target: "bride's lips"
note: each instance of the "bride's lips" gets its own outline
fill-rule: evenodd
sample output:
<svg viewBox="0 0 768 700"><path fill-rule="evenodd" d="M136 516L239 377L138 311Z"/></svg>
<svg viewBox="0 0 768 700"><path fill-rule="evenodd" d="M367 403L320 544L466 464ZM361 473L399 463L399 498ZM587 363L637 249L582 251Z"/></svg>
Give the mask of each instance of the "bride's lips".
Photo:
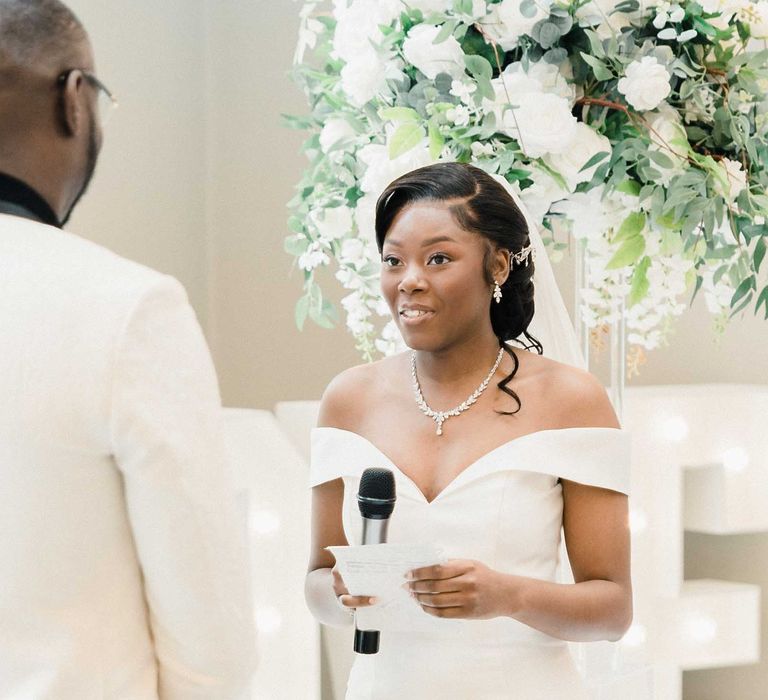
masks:
<svg viewBox="0 0 768 700"><path fill-rule="evenodd" d="M429 320L435 315L435 311L428 307L420 305L404 305L399 308L398 312L401 323L407 326L414 326L419 325Z"/></svg>

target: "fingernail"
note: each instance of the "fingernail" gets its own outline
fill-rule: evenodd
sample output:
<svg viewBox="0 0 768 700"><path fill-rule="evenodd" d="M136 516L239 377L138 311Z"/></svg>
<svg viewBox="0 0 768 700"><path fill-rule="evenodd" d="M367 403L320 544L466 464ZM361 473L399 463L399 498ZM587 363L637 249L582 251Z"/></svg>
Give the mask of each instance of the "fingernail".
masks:
<svg viewBox="0 0 768 700"><path fill-rule="evenodd" d="M369 603L372 605L374 605L378 603L379 602L379 598L377 597L369 597Z"/></svg>

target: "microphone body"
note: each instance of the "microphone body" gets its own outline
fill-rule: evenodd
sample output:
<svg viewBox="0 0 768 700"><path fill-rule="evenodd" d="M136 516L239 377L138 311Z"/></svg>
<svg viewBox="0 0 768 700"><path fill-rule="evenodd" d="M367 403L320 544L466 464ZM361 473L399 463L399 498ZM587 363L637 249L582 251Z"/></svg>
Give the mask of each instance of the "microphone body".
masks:
<svg viewBox="0 0 768 700"><path fill-rule="evenodd" d="M389 469L369 468L364 471L361 480L357 500L363 523L362 536L362 545L381 544L387 541L389 518L394 508L396 497L394 475ZM354 652L362 654L373 654L378 652L379 648L380 634L379 630L360 630L356 626L354 640Z"/></svg>

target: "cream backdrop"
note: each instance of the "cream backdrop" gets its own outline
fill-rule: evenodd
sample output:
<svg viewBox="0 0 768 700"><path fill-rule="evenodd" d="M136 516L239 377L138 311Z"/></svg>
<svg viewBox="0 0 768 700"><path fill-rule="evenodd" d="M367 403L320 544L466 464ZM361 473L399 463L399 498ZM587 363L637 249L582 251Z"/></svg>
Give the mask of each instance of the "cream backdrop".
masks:
<svg viewBox="0 0 768 700"><path fill-rule="evenodd" d="M303 96L288 80L297 26L297 4L290 0L132 0L71 0L70 4L90 30L96 50L98 73L120 98L121 106L106 130L104 150L94 182L69 228L130 258L176 276L185 285L211 343L226 405L270 409L277 400L317 398L332 375L358 360L349 337L342 328L327 332L313 327L300 334L293 325L293 305L300 291L300 278L282 251L286 205L304 162L299 152L301 135L281 127L279 113L303 111ZM712 341L709 318L700 300L678 325L669 347L652 353L635 384L722 382L765 383L768 376L768 325L749 314L733 323L719 347ZM708 577L756 583L768 592L768 534L721 537L686 534L686 577ZM763 596L763 661L755 666L685 673L685 700L757 700L764 697L768 671L768 604ZM556 269L567 301L572 300L570 267L567 260ZM712 411L718 411L717 394L712 395Z"/></svg>

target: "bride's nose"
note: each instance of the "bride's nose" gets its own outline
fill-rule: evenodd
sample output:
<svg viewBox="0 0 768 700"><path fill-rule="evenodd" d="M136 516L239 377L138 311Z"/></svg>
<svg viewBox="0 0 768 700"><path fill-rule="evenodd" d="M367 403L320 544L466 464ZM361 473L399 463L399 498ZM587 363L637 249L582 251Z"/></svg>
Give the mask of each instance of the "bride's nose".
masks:
<svg viewBox="0 0 768 700"><path fill-rule="evenodd" d="M408 294L420 291L424 291L428 286L425 278L423 266L413 264L407 266L398 286L398 291Z"/></svg>

